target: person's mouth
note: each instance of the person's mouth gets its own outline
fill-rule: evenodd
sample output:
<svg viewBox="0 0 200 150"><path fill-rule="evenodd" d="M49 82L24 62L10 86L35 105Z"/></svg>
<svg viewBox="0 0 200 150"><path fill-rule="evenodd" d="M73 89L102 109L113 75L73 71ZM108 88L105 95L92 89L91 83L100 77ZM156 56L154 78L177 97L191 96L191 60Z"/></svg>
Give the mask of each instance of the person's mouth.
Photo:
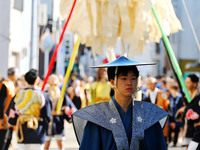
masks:
<svg viewBox="0 0 200 150"><path fill-rule="evenodd" d="M126 88L126 91L132 91L132 88Z"/></svg>

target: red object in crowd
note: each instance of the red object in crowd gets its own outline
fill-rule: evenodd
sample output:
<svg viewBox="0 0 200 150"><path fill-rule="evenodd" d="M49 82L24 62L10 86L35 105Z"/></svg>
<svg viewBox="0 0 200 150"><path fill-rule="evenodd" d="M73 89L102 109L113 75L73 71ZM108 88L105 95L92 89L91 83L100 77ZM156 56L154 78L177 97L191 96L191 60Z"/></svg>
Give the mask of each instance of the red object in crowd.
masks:
<svg viewBox="0 0 200 150"><path fill-rule="evenodd" d="M186 114L187 119L190 120L190 119L193 120L197 120L199 117L198 113L197 113L191 109L189 109Z"/></svg>
<svg viewBox="0 0 200 150"><path fill-rule="evenodd" d="M108 59L106 58L104 59L103 59L102 63L104 64L108 63ZM120 57L120 55L118 55L117 54L116 59Z"/></svg>

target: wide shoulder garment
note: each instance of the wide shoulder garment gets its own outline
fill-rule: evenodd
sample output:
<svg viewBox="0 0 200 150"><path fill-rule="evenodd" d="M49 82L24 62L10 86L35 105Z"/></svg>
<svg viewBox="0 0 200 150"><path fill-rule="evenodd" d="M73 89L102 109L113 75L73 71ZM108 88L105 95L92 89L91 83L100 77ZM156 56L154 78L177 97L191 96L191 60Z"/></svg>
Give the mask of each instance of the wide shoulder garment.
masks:
<svg viewBox="0 0 200 150"><path fill-rule="evenodd" d="M78 142L80 144L82 139L83 133L86 123L87 125L87 120L102 127L112 132L117 148L118 149L126 149L124 150L133 149L139 149L139 139L144 138L144 131L156 123L160 121L161 127L164 127L168 113L162 109L155 105L150 103L145 102L137 101L134 102L134 106L132 108L132 135L130 147L129 145L125 130L121 119L118 111L113 101L111 100L108 102L104 102L89 106L79 110L72 115L73 120L73 124Z"/></svg>

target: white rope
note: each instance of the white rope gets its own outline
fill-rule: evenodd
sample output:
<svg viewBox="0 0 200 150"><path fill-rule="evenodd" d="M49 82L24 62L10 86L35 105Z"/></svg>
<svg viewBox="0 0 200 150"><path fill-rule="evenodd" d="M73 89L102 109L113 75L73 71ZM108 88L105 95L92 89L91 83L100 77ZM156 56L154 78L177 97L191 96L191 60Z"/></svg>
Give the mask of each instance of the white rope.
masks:
<svg viewBox="0 0 200 150"><path fill-rule="evenodd" d="M117 85L117 77L118 67L117 65L115 71L114 84L114 88L116 88L117 92L121 94L122 96L122 93L118 90Z"/></svg>
<svg viewBox="0 0 200 150"><path fill-rule="evenodd" d="M191 27L195 40L199 51L199 55L200 53L200 45L195 31L194 27L192 23L191 18L190 16L187 8L184 0L182 0L183 5L186 12L187 18L188 16L189 23ZM199 58L200 60L200 57Z"/></svg>

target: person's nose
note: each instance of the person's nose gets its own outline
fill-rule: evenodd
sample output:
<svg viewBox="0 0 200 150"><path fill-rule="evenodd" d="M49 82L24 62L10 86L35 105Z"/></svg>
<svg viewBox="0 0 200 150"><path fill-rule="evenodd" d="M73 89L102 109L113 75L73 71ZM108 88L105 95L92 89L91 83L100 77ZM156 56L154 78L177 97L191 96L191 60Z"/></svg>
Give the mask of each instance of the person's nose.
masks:
<svg viewBox="0 0 200 150"><path fill-rule="evenodd" d="M126 85L132 85L132 80L131 79L127 79L126 83L128 84Z"/></svg>

